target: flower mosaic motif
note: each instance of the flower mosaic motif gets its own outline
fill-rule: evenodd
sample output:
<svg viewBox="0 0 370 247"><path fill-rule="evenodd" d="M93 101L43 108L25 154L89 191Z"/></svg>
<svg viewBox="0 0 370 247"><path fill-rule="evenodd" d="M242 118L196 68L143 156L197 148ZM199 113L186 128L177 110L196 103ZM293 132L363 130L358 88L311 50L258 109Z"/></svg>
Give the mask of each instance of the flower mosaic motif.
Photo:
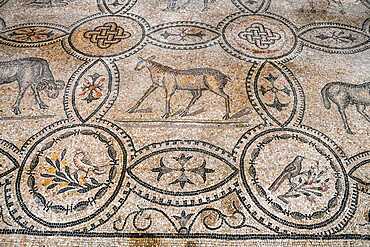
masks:
<svg viewBox="0 0 370 247"><path fill-rule="evenodd" d="M181 227L185 227L187 224L187 223L194 214L193 213L187 214L184 210L182 211L180 216L175 215L173 216L179 223Z"/></svg>
<svg viewBox="0 0 370 247"><path fill-rule="evenodd" d="M92 75L87 76L92 79L90 80L84 78L85 82L82 87L82 91L84 91L78 96L84 96L87 94L86 98L82 99L85 100L86 100L87 103L90 103L95 100L98 100L102 95L101 91L103 86L103 82L105 81L105 78L101 78L97 83L98 78L102 77L101 76L100 74L96 73L95 73Z"/></svg>
<svg viewBox="0 0 370 247"><path fill-rule="evenodd" d="M98 26L93 30L88 31L84 33L84 37L90 40L90 42L95 43L96 43L98 48L102 49L106 49L110 47L114 44L121 42L121 40L129 38L131 35L131 33L126 31L121 27L119 26L114 22L108 22L110 23L106 23L102 26Z"/></svg>
<svg viewBox="0 0 370 247"><path fill-rule="evenodd" d="M280 33L274 32L269 28L265 28L263 24L259 23L254 23L244 31L239 33L238 36L242 39L246 40L251 44L255 44L258 48L263 49L268 49L271 45L275 43L275 41L281 39Z"/></svg>
<svg viewBox="0 0 370 247"><path fill-rule="evenodd" d="M331 42L335 42L336 44L341 43L347 43L351 42L352 43L358 39L354 37L353 36L350 32L348 35L345 35L345 32L343 31L338 32L338 33L334 31L330 34L324 33L318 34L320 35L314 36L322 40L328 40Z"/></svg>
<svg viewBox="0 0 370 247"><path fill-rule="evenodd" d="M107 4L109 5L113 5L111 6L115 7L119 6L124 5L118 1L120 0L114 0L114 2L110 3Z"/></svg>
<svg viewBox="0 0 370 247"><path fill-rule="evenodd" d="M215 172L213 171L215 170L206 168L206 161L204 160L201 166L197 167L198 168L185 169L185 166L188 161L194 157L190 156L186 156L182 153L179 157L171 157L175 160L176 160L181 167L180 169L176 169L170 168L165 165L163 161L163 156L160 160L160 167L152 169L151 171L154 172L158 173L157 180L159 182L162 176L169 173L176 171L180 171L181 175L176 179L169 184L179 184L182 189L184 188L187 183L190 184L195 184L186 176L185 172L188 172L196 174L203 178L203 182L206 182L207 174Z"/></svg>
<svg viewBox="0 0 370 247"><path fill-rule="evenodd" d="M11 38L13 38L16 40L21 40L27 42L31 42L43 40L51 38L54 34L53 31L49 31L46 29L39 29L35 27L30 27L32 28L23 28L12 32L7 35Z"/></svg>
<svg viewBox="0 0 370 247"><path fill-rule="evenodd" d="M180 41L185 41L188 39L186 38L196 37L202 40L204 36L207 36L201 31L197 32L193 32L195 31L195 29L191 29L191 30L183 28L180 31L180 33L169 33L167 30L160 34L162 37L166 39L171 36L178 36Z"/></svg>
<svg viewBox="0 0 370 247"><path fill-rule="evenodd" d="M278 78L279 77L276 77L271 74L269 74L269 76L263 78L266 80L271 84L271 87L270 88L266 88L262 85L261 84L260 90L263 96L264 94L264 97L267 93L271 92L273 95L273 101L275 101L271 104L266 104L267 106L272 107L278 110L279 112L283 110L283 108L287 107L289 104L289 102L285 103L281 103L280 99L279 98L279 93L282 92L287 95L290 96L291 91L286 87L284 85L284 88L280 89L276 87L275 83Z"/></svg>

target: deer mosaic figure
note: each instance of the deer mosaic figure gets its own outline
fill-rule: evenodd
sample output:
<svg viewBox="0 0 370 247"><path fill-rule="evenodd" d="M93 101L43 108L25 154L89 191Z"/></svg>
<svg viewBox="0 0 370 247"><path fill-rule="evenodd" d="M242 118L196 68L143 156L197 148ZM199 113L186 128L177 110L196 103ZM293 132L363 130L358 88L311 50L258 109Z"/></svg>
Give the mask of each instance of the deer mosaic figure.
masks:
<svg viewBox="0 0 370 247"><path fill-rule="evenodd" d="M366 82L362 84L358 85L351 84L342 82L332 82L325 85L321 91L322 96L325 108L329 110L331 106L330 101L336 104L344 125L345 129L348 134L354 134L351 130L347 121L347 117L345 113L345 109L350 105L356 105L357 111L370 123L370 116L365 112L366 106L370 106L370 82Z"/></svg>
<svg viewBox="0 0 370 247"><path fill-rule="evenodd" d="M340 13L343 14L345 14L345 12L343 8L343 5L342 0L327 0L323 1L313 0L305 0L304 2L309 4L310 8L310 11L313 13L317 12L316 11L315 5L318 6L325 6L325 3L323 2L326 2L326 6L322 11L322 13L327 13L328 9L332 6L336 6L340 9ZM304 4L299 10L299 12L304 12Z"/></svg>
<svg viewBox="0 0 370 247"><path fill-rule="evenodd" d="M199 68L183 70L174 69L154 61L155 56L152 56L146 59L140 58L134 70L139 71L146 67L149 70L152 84L149 88L132 108L128 109L127 112L132 113L138 108L145 99L159 87L164 88L166 93L166 108L165 113L162 117L166 119L170 116L170 104L171 98L176 91L177 90L183 90L190 91L193 97L185 109L180 112L180 116L185 117L188 113L190 108L202 95L202 91L208 90L224 98L225 102L226 113L223 117L224 120L229 119L230 109L229 96L224 92L224 88L231 79L218 70L209 68Z"/></svg>

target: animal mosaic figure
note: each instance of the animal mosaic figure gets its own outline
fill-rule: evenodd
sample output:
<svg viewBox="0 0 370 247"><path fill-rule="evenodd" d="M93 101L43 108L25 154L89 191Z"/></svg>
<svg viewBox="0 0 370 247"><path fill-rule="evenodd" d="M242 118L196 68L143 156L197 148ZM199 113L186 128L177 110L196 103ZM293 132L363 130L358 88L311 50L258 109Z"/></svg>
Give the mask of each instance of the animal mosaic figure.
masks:
<svg viewBox="0 0 370 247"><path fill-rule="evenodd" d="M223 90L226 85L231 79L218 70L209 68L199 68L184 70L173 69L173 68L163 65L154 61L155 56L152 56L146 59L140 58L140 59L135 68L136 71L141 71L144 67L148 69L153 83L133 107L127 110L127 112L132 113L136 110L145 99L158 88L161 87L165 89L166 95L166 109L163 118L167 119L170 115L170 104L171 98L176 91L177 90L185 90L190 91L193 97L185 109L180 112L180 116L185 117L188 113L190 108L202 95L202 91L208 90L224 98L225 102L226 113L223 118L225 120L229 119L230 110L229 97Z"/></svg>
<svg viewBox="0 0 370 247"><path fill-rule="evenodd" d="M24 0L24 6L35 7L41 8L46 7L62 7L68 5L68 2L75 1L73 0Z"/></svg>
<svg viewBox="0 0 370 247"><path fill-rule="evenodd" d="M326 3L326 7L321 11L324 13L326 13L329 8L334 4L338 7L340 8L340 12L341 14L345 14L345 12L343 8L342 0L325 0L327 4ZM304 0L309 4L310 8L310 11L313 13L317 12L316 11L315 6L315 2L317 6L318 5L322 6L321 2L318 2L318 0ZM302 8L298 11L303 12L304 12L304 6L302 6Z"/></svg>
<svg viewBox="0 0 370 247"><path fill-rule="evenodd" d="M77 149L75 153L73 158L73 162L76 167L79 170L77 171L81 171L85 172L85 179L88 175L89 171L92 171L94 174L99 175L106 173L106 170L103 168L107 166L107 165L100 166L96 166L92 164L92 162L88 159L87 155L83 150L79 149Z"/></svg>
<svg viewBox="0 0 370 247"><path fill-rule="evenodd" d="M178 7L177 5L179 1L180 0L167 0L167 7L162 11L177 11L184 10L192 3L198 0L188 0L180 6ZM200 11L204 12L209 10L209 3L211 3L215 1L216 0L202 0L203 2L203 9Z"/></svg>
<svg viewBox="0 0 370 247"><path fill-rule="evenodd" d="M359 113L370 123L370 116L365 112L366 106L370 106L370 82L366 82L362 84L358 85L340 82L332 82L325 85L321 91L321 92L326 110L331 108L330 100L337 105L340 114L345 128L347 133L353 134L348 124L346 115L344 110L350 105L355 105Z"/></svg>
<svg viewBox="0 0 370 247"><path fill-rule="evenodd" d="M64 87L65 83L60 80L55 81L51 71L50 70L48 62L46 60L39 58L23 58L4 62L0 62L0 85L11 83L17 81L18 83L18 88L19 92L15 102L13 105L13 110L14 114L20 114L21 112L19 108L20 103L24 95L28 88L31 88L35 96L35 99L41 109L46 109L48 106L41 100L40 96L40 92L44 90L49 97L54 99L58 97L59 93Z"/></svg>
<svg viewBox="0 0 370 247"><path fill-rule="evenodd" d="M290 184L292 184L292 183L291 179L301 174L302 164L303 159L305 159L303 156L297 155L294 160L285 167L281 173L274 181L270 187L268 189L273 192L277 190L286 179L288 179Z"/></svg>

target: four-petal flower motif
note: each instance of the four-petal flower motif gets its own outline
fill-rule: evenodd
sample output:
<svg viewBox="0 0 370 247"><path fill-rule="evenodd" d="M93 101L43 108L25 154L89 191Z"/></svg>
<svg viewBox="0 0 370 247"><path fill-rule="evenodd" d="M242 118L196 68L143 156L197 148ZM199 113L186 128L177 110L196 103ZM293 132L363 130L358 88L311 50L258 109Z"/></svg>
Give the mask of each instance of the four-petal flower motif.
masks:
<svg viewBox="0 0 370 247"><path fill-rule="evenodd" d="M47 39L53 36L54 35L53 31L49 31L46 29L39 29L35 27L30 27L32 28L24 28L17 30L14 31L8 34L9 37L14 39L23 41L27 42L31 42L43 40Z"/></svg>
<svg viewBox="0 0 370 247"><path fill-rule="evenodd" d="M270 83L270 87L265 87L261 84L260 91L264 97L265 96L268 100L272 98L273 102L269 104L266 104L267 106L272 107L278 110L279 112L283 110L283 108L287 107L290 103L289 100L287 103L282 103L282 99L284 101L283 102L287 100L286 98L290 96L291 92L286 86L281 87L283 88L278 87L279 81L278 82L278 77L276 77L271 74L269 74L269 76L263 78L266 80Z"/></svg>
<svg viewBox="0 0 370 247"><path fill-rule="evenodd" d="M197 167L198 168L185 169L185 166L188 161L194 157L190 156L186 156L182 153L179 157L171 157L175 160L176 160L181 167L181 168L174 169L176 168L170 168L165 165L163 161L163 156L160 160L160 167L155 168L150 171L158 173L157 180L159 182L162 176L168 173L170 173L176 171L180 171L181 175L176 179L170 183L169 182L170 185L175 184L179 184L182 189L184 188L187 183L190 184L195 184L186 176L185 172L188 172L196 174L202 177L204 183L205 181L206 183L206 174L215 172L213 171L215 170L206 168L206 161L204 160L201 166Z"/></svg>
<svg viewBox="0 0 370 247"><path fill-rule="evenodd" d="M87 103L90 103L95 100L98 100L102 95L101 91L102 89L103 84L102 84L105 80L105 78L101 78L97 83L97 79L102 76L101 75L97 73L92 74L94 75L89 75L89 76L91 79L91 81L85 78L84 77L85 81L86 84L83 84L82 91L82 93L78 95L81 96L83 96L87 94L87 97L82 100L86 100Z"/></svg>

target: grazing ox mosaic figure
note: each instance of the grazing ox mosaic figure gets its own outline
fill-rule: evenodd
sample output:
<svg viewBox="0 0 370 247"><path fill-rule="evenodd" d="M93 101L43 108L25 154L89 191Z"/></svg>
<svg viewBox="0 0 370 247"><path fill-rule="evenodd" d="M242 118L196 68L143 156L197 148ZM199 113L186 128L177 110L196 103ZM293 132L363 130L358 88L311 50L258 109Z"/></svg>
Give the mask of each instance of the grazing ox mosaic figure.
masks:
<svg viewBox="0 0 370 247"><path fill-rule="evenodd" d="M167 7L162 11L179 11L186 10L188 6L194 3L201 2L202 2L203 6L203 8L201 11L201 12L205 12L209 10L209 3L212 3L216 0L200 0L202 1L194 0L188 0L184 2L186 3L179 3L182 1L176 0L167 0ZM178 6L179 5L181 6Z"/></svg>
<svg viewBox="0 0 370 247"><path fill-rule="evenodd" d="M370 82L366 82L362 84L358 85L340 82L332 82L325 85L321 91L324 103L325 109L330 109L331 105L329 99L336 104L346 130L348 134L353 134L348 124L346 115L345 110L348 105L356 105L357 110L366 120L370 122L370 116L365 112L366 106L370 106Z"/></svg>
<svg viewBox="0 0 370 247"><path fill-rule="evenodd" d="M31 88L35 96L36 101L41 109L46 109L48 106L41 100L40 96L40 92L44 90L50 98L54 99L58 97L59 93L64 87L65 83L60 80L55 81L47 61L41 58L23 58L4 62L0 62L0 85L11 83L17 81L18 83L18 88L19 92L16 100L13 106L13 110L14 114L20 114L21 112L19 108L20 102L28 88Z"/></svg>
<svg viewBox="0 0 370 247"><path fill-rule="evenodd" d="M153 83L149 88L133 107L126 111L130 113L133 113L147 97L159 87L164 88L166 93L166 109L163 118L168 118L170 115L170 101L173 94L178 90L185 90L190 91L193 97L185 109L181 111L180 116L186 116L188 113L190 108L202 95L202 91L208 90L222 97L225 101L226 113L223 118L225 120L229 119L230 109L229 97L223 90L226 85L231 79L218 70L209 68L199 68L184 70L173 69L173 68L163 65L154 61L155 56L152 56L146 59L140 58L140 60L134 70L139 71L146 67L150 71L150 75Z"/></svg>

